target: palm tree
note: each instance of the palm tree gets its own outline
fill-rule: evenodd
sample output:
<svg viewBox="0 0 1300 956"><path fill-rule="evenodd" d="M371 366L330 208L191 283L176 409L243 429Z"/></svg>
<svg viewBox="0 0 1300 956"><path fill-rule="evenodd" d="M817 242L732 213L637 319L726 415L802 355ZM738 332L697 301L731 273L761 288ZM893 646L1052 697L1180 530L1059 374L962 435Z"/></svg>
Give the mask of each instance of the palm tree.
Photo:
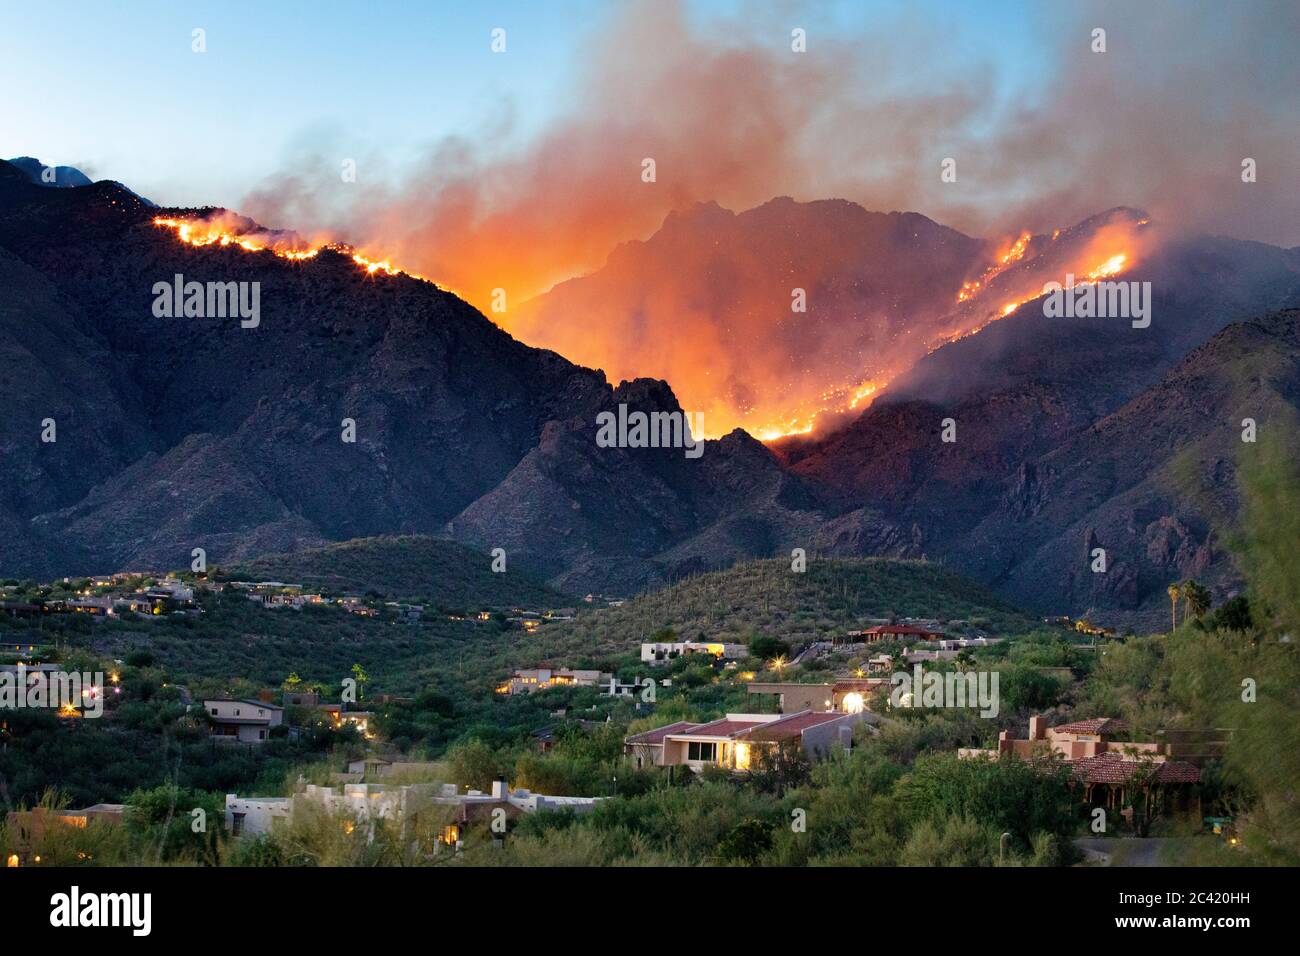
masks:
<svg viewBox="0 0 1300 956"><path fill-rule="evenodd" d="M1193 616L1199 620L1207 613L1211 605L1212 596L1207 588L1195 581L1189 581L1185 587L1187 604Z"/></svg>
<svg viewBox="0 0 1300 956"><path fill-rule="evenodd" d="M1181 595L1181 588L1177 583L1168 585L1167 592L1171 601L1172 629L1176 630L1177 626L1177 603Z"/></svg>

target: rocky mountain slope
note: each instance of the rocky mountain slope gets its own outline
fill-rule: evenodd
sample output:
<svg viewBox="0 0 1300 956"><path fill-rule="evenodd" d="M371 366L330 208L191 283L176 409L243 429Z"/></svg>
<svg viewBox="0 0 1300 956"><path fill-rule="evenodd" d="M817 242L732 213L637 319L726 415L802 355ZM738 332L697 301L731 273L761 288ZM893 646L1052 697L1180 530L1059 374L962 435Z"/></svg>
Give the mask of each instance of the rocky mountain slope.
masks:
<svg viewBox="0 0 1300 956"><path fill-rule="evenodd" d="M625 294L702 287L732 252L748 265L786 261L792 221L828 216L860 240L861 286L824 274L828 301L899 303L872 337L956 333L901 374L866 412L835 431L767 446L737 428L689 458L682 448L600 448L595 441L597 416L623 405L651 413L682 410L673 387L646 377L611 386L602 373L517 341L453 295L424 280L362 269L346 251L327 248L302 261L231 245L187 246L153 217L197 218L215 210L156 210L117 183L50 189L0 162L0 548L0 576L43 576L186 565L197 546L216 564L376 535L443 535L485 552L504 547L510 564L568 593L631 593L741 560L805 549L809 554L937 559L1037 610L1121 618L1154 614L1168 579L1194 574L1230 590L1235 578L1213 510L1231 506L1231 449L1217 430L1255 404L1261 417L1294 402L1287 361L1294 361L1293 313L1266 314L1300 304L1300 251L1211 237L1174 238L1145 249L1135 279L1153 282L1153 323L1145 329L1117 319L1048 319L1034 300L985 328L990 303L1031 290L1113 228L1139 229L1141 213L1116 209L1056 235L1027 238L1024 257L984 280L980 295L930 321L984 246L921 218L779 200L739 217L713 206L691 209L649 243L616 251L605 273L552 294L547 309L585 308L584 287L623 294L608 270L637 259ZM258 283L261 321L246 329L237 318L157 316L154 286L179 274L192 281ZM1208 499L1181 493L1171 478L1190 452L1214 460ZM1081 558L1096 542L1114 552L1107 577L1081 576ZM566 323L602 334L625 327L597 310ZM698 243L720 229L741 245L708 255ZM942 419L956 420L958 441L939 441ZM672 239L692 255L659 256ZM345 419L355 422L355 442L342 441ZM1251 355L1275 371L1265 382ZM1173 422L1163 413L1198 408Z"/></svg>
<svg viewBox="0 0 1300 956"><path fill-rule="evenodd" d="M522 338L618 376L651 375L671 382L684 406L704 413L713 436L742 427L757 437L792 418L803 420L826 404L847 405L856 385L911 362L939 332L963 282L991 254L990 243L972 238L915 213L876 213L844 200L797 202L784 196L739 214L707 202L671 214L650 238L617 246L600 270L564 282L511 312L508 326ZM793 309L795 289L803 291L802 312Z"/></svg>

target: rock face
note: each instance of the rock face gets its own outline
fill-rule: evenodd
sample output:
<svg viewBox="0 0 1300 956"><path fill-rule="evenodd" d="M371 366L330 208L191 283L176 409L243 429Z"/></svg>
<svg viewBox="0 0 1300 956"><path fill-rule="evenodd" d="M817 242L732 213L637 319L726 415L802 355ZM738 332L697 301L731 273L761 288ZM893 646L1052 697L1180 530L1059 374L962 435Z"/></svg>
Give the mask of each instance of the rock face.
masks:
<svg viewBox="0 0 1300 956"><path fill-rule="evenodd" d="M1237 512L1236 465L1245 417L1293 430L1300 397L1300 312L1292 309L1231 325L1189 354L1151 387L1136 392L1090 376L1086 368L1055 382L1025 376L984 392L967 393L951 404L902 400L872 408L862 419L818 447L802 449L791 470L817 482L837 484L857 502L873 507L895 525L914 520L922 530L927 554L1043 612L1090 614L1103 621L1161 623L1168 583L1193 577L1217 588L1219 598L1239 585L1238 573L1221 541ZM957 442L939 444L937 423L946 416L958 420ZM1091 571L1092 550L1106 549L1107 572ZM1160 370L1145 344L1135 346L1149 370ZM1043 412L1040 428L1024 410L1036 404ZM1118 364L1129 360L1118 344L1110 354ZM1104 410L1091 421L1087 408Z"/></svg>
<svg viewBox="0 0 1300 956"><path fill-rule="evenodd" d="M1156 291L1152 325L1143 330L1115 320L1046 319L1034 305L926 355L853 422L814 440L766 446L739 429L707 443L697 459L678 448L599 447L596 416L619 408L674 414L682 409L668 383L644 377L612 386L601 372L518 342L452 294L410 276L369 274L346 255L329 249L304 262L233 247L184 245L152 218L213 212L157 210L117 183L51 190L0 164L0 576L47 576L188 565L193 547L219 563L372 535L423 534L454 538L481 550L504 548L509 562L571 593L628 593L749 557L808 555L928 557L1045 613L1091 613L1103 622L1165 621L1168 582L1193 576L1225 593L1238 579L1223 543L1235 509L1240 420L1291 422L1300 391L1298 312L1269 310L1300 306L1300 251L1205 237L1168 243L1143 266ZM192 281L259 283L260 323L244 329L238 319L155 316L153 287L179 274ZM861 227L891 250L915 231L939 243L944 284L972 252L936 224L892 216ZM664 226L687 245L742 218L713 206ZM800 222L806 205L779 201L747 224ZM834 204L818 214L858 222L858 213ZM1094 546L1108 552L1104 575L1088 566ZM945 418L955 421L956 442L941 441ZM745 240L753 257L765 247L759 235ZM597 324L601 316L584 313L569 325ZM341 440L349 419L356 441Z"/></svg>
<svg viewBox="0 0 1300 956"><path fill-rule="evenodd" d="M798 202L784 196L738 214L706 202L669 215L654 236L617 247L600 270L564 282L512 312L510 328L526 340L622 376L651 373L670 382L685 405L706 414L713 435L740 427L760 436L764 428L817 408L822 394L837 387L851 387L912 362L939 331L964 280L992 253L987 244L913 213L877 213L845 200ZM572 316L588 316L594 321L572 322Z"/></svg>
<svg viewBox="0 0 1300 956"><path fill-rule="evenodd" d="M370 276L344 255L327 251L307 263L231 248L189 248L151 222L155 211L114 183L58 191L34 186L11 167L0 166L0 347L4 355L0 400L7 409L0 444L6 466L0 479L5 522L25 531L16 543L4 543L0 565L25 574L88 572L132 565L185 566L192 547L205 547L214 560L384 532L433 531L504 479L538 442L546 422L568 415L588 415L611 391L601 374L517 342L457 298L425 282L401 276ZM153 311L153 286L178 274L199 282L259 282L261 321L255 329L228 318L158 318ZM356 421L356 443L341 441L344 418ZM40 441L45 418L57 423L56 442Z"/></svg>
<svg viewBox="0 0 1300 956"><path fill-rule="evenodd" d="M55 191L32 185L16 168L0 163L0 402L9 410L1 426L0 572L35 576L188 565L192 548L204 548L210 561L225 562L375 534L434 533L493 548L571 588L630 591L686 572L813 541L825 519L807 483L785 472L766 448L740 431L713 443L695 460L678 449L596 448L596 414L622 403L644 410L681 410L666 383L645 379L612 388L601 373L516 341L452 294L407 276L368 275L346 256L327 250L304 262L228 247L189 247L151 222L157 211L115 183ZM200 282L259 282L261 323L248 329L232 318L161 318L153 314L153 286L178 274ZM876 527L862 539L889 553L907 553L904 537ZM877 524L866 513L837 519L846 534ZM45 419L56 422L55 442L40 441ZM341 441L346 419L355 422L355 443ZM194 216L212 210L160 212Z"/></svg>

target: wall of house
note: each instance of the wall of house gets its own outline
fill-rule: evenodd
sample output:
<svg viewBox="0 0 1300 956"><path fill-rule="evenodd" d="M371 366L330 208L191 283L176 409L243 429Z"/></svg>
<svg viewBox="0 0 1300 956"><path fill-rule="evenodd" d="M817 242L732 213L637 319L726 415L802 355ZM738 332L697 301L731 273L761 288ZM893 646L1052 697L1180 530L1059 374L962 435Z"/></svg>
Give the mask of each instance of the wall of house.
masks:
<svg viewBox="0 0 1300 956"><path fill-rule="evenodd" d="M753 694L775 694L780 696L780 712L788 714L808 710L820 712L830 709L826 704L827 700L833 700L833 684L806 684L787 682L753 682L748 685L748 693Z"/></svg>
<svg viewBox="0 0 1300 956"><path fill-rule="evenodd" d="M233 829L235 816L238 812L244 814L242 833L253 835L269 832L275 819L288 819L291 812L290 798L241 798L234 794L227 794L225 808L225 826L228 831Z"/></svg>
<svg viewBox="0 0 1300 956"><path fill-rule="evenodd" d="M206 700L204 704L205 711L216 718L267 719L270 726L277 726L282 723L282 710L243 701Z"/></svg>
<svg viewBox="0 0 1300 956"><path fill-rule="evenodd" d="M833 721L829 721L804 731L802 735L803 749L810 760L825 759L830 756L835 745L841 742L841 728L853 729L863 722L863 713L846 714Z"/></svg>

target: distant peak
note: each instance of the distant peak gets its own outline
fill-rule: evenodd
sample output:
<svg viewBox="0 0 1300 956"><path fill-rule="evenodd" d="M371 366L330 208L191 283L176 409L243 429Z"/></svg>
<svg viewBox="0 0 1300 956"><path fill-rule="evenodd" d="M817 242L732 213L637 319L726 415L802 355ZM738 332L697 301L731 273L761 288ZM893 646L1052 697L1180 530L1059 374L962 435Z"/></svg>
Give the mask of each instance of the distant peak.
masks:
<svg viewBox="0 0 1300 956"><path fill-rule="evenodd" d="M6 161L12 166L16 168L33 184L55 188L73 188L91 185L93 181L78 169L68 166L47 166L34 157L22 156Z"/></svg>

